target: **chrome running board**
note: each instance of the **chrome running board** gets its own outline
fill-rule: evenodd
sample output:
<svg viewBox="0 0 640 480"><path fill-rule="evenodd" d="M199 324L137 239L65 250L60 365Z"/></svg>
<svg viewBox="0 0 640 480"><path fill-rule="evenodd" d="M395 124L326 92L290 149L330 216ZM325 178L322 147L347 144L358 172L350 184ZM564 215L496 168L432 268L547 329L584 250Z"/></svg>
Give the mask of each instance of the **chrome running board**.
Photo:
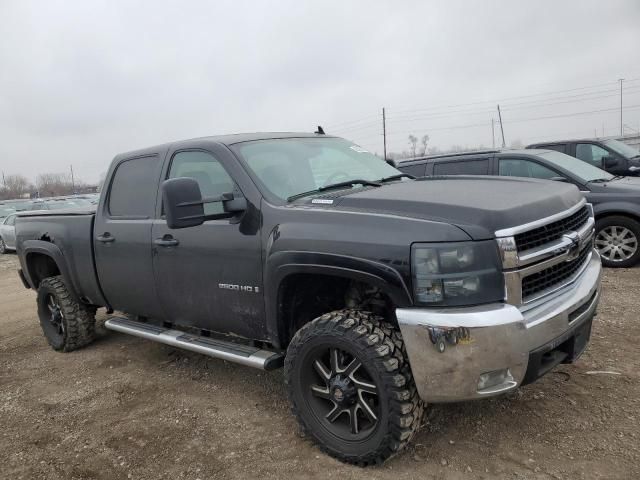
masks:
<svg viewBox="0 0 640 480"><path fill-rule="evenodd" d="M195 335L181 331L136 321L127 318L115 317L105 321L105 328L124 333L171 346L244 365L265 370L271 370L281 367L284 361L284 354L250 346L209 337Z"/></svg>

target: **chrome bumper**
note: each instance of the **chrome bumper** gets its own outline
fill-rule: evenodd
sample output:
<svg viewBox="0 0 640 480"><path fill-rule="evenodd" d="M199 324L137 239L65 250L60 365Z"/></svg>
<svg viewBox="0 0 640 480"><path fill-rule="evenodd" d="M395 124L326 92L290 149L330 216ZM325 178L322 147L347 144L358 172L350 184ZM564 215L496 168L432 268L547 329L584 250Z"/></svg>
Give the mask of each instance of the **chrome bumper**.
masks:
<svg viewBox="0 0 640 480"><path fill-rule="evenodd" d="M599 302L601 267L600 258L595 250L587 266L578 278L569 286L544 298L521 307L501 303L465 308L439 309L407 308L395 310L406 347L414 378L421 398L427 402L448 402L482 398L507 392L516 388L531 377L530 360L535 352L564 348L578 331L587 333ZM564 359L565 363L573 360L582 353L583 348Z"/></svg>

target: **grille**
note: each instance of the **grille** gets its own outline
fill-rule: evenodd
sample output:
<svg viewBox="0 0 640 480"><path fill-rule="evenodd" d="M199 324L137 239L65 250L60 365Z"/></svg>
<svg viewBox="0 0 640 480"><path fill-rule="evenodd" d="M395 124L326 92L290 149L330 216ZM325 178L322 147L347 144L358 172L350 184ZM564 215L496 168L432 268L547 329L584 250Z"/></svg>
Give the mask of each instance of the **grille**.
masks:
<svg viewBox="0 0 640 480"><path fill-rule="evenodd" d="M577 258L573 260L554 265L548 268L525 277L522 281L522 298L526 299L555 286L560 285L570 279L575 273L579 271L591 251L591 247L588 246L582 250Z"/></svg>
<svg viewBox="0 0 640 480"><path fill-rule="evenodd" d="M573 231L577 230L587 222L590 214L587 206L585 206L570 216L541 227L519 234L515 236L515 241L519 252L529 250L556 240L569 231Z"/></svg>

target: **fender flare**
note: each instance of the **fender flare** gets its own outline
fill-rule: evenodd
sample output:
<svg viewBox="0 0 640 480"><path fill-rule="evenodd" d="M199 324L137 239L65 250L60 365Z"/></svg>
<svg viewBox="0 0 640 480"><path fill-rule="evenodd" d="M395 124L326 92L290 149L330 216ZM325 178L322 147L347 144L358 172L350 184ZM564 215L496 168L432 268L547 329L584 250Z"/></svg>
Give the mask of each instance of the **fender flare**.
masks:
<svg viewBox="0 0 640 480"><path fill-rule="evenodd" d="M337 254L299 251L285 251L272 254L267 260L264 277L264 291L267 335L276 347L281 348L285 340L279 316L280 304L280 290L284 281L293 274L314 274L335 276L360 281L381 288L397 306L407 307L412 305L412 297L408 288L400 273L395 269L385 264L365 259Z"/></svg>
<svg viewBox="0 0 640 480"><path fill-rule="evenodd" d="M621 201L619 202L608 202L594 205L594 215L598 220L598 217L614 215L619 215L632 217L639 221L640 221L640 208L637 204Z"/></svg>
<svg viewBox="0 0 640 480"><path fill-rule="evenodd" d="M21 253L24 260L24 266L23 273L27 281L33 290L37 290L37 285L32 271L32 267L29 263L29 255L35 253L44 255L52 259L56 265L70 294L76 302L80 302L73 282L62 252L58 246L50 242L39 240L27 240L22 243Z"/></svg>

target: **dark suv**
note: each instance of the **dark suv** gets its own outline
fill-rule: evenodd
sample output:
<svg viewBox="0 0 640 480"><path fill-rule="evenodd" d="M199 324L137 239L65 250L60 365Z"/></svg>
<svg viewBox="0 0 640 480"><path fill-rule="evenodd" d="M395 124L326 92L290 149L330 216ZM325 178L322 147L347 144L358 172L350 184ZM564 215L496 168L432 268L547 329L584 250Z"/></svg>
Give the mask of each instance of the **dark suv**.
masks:
<svg viewBox="0 0 640 480"><path fill-rule="evenodd" d="M593 206L596 220L596 247L599 251L604 265L610 267L627 267L637 264L640 259L640 178L615 176L575 158L553 150L528 150L495 150L417 158L399 163L398 169L415 176L470 175L492 175L534 178L559 181L575 184ZM514 203L518 201L517 197L513 198Z"/></svg>
<svg viewBox="0 0 640 480"><path fill-rule="evenodd" d="M533 144L526 147L528 149L546 149L553 150L570 155L615 175L631 175L636 176L640 175L640 152L632 147L616 139L581 139L579 140L567 140Z"/></svg>

